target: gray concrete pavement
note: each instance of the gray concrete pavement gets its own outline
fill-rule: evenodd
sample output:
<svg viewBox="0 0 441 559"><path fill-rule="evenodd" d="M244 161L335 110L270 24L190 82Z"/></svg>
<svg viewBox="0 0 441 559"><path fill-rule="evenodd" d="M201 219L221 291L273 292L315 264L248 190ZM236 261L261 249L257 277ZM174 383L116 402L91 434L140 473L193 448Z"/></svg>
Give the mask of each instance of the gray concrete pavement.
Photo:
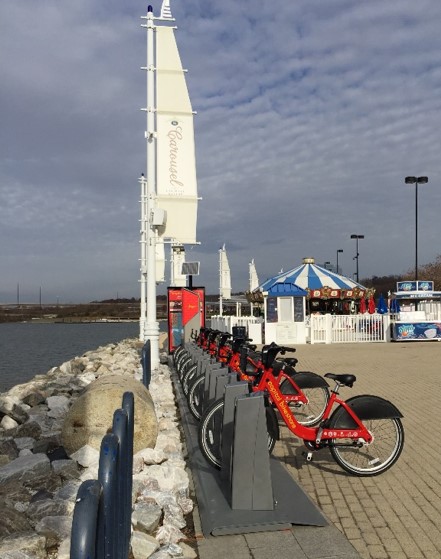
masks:
<svg viewBox="0 0 441 559"><path fill-rule="evenodd" d="M349 476L335 464L327 450L316 453L312 462L306 462L303 454L303 445L290 434L285 426L282 430L282 440L276 444L274 455L284 463L292 476L315 502L331 523L325 528L295 526L287 531L203 538L195 515L199 558L211 559L215 557L250 558L330 559L335 557L353 559L441 559L441 466L439 442L441 411L441 345L436 342L313 345L297 346L298 370L309 370L322 374L327 372L356 374L357 380L352 389L344 389L341 396L348 398L357 394L374 394L391 400L404 415L405 447L399 460L390 470L376 477L360 478Z"/></svg>

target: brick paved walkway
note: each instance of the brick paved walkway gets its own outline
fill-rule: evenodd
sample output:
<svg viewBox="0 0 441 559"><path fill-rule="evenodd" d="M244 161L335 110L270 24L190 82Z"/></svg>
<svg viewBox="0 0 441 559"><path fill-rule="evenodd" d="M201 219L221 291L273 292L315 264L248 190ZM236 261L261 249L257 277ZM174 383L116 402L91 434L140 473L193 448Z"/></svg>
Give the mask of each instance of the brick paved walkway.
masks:
<svg viewBox="0 0 441 559"><path fill-rule="evenodd" d="M276 445L274 455L283 459L290 472L336 527L341 530L364 559L441 559L441 455L439 443L441 430L441 345L437 342L397 343L312 345L297 346L298 370L310 370L320 374L328 372L356 374L357 380L352 389L343 389L341 394L345 399L358 394L374 394L391 400L404 415L405 447L397 463L388 471L376 477L366 478L351 477L341 470L326 450L315 453L313 461L308 463L302 455L304 448L284 426L281 440Z"/></svg>

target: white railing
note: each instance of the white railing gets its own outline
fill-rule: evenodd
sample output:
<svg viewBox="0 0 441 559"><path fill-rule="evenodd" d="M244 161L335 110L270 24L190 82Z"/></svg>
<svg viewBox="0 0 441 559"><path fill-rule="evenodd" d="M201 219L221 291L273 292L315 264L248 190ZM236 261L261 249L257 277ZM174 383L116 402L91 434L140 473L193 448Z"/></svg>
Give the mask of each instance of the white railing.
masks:
<svg viewBox="0 0 441 559"><path fill-rule="evenodd" d="M366 314L352 315L312 315L308 317L307 330L309 334L306 341L312 344L322 343L329 344L333 343L380 342L390 341L391 333L391 314ZM248 337L252 339L255 344L263 344L262 328L264 320L260 317L212 316L211 321L211 328L232 333L234 326L242 326L246 328Z"/></svg>
<svg viewBox="0 0 441 559"><path fill-rule="evenodd" d="M310 315L310 333L309 340L311 344L318 343L343 343L366 342L383 342L390 341L390 316L379 314L335 315L325 314L327 315Z"/></svg>

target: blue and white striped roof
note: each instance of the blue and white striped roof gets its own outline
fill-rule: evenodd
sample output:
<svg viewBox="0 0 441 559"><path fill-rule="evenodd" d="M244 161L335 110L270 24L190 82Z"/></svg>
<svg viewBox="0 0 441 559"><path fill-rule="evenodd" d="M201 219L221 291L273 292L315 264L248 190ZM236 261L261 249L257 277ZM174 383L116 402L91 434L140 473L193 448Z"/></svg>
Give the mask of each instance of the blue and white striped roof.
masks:
<svg viewBox="0 0 441 559"><path fill-rule="evenodd" d="M304 260L303 264L287 272L282 272L275 276L267 280L258 287L259 291L267 291L276 284L288 282L294 284L303 289L320 289L324 287L328 287L332 289L343 289L348 290L356 288L367 290L364 286L348 278L330 271L313 263L315 259L309 258Z"/></svg>

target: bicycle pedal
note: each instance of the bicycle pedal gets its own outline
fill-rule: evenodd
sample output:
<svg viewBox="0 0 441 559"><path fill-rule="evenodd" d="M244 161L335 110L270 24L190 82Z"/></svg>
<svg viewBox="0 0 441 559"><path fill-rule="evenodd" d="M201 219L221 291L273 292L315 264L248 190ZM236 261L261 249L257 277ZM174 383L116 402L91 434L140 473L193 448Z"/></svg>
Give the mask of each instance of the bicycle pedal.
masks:
<svg viewBox="0 0 441 559"><path fill-rule="evenodd" d="M313 452L311 451L310 451L306 453L306 459L308 462L312 461L313 456Z"/></svg>

